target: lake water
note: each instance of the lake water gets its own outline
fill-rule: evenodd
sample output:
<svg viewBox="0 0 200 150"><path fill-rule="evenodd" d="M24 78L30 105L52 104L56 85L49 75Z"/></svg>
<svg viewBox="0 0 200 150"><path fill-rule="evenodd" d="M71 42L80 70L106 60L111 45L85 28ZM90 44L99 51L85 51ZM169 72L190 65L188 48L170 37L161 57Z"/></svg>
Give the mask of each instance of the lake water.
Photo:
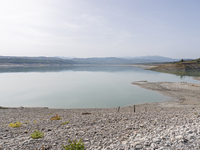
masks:
<svg viewBox="0 0 200 150"><path fill-rule="evenodd" d="M156 92L140 88L139 87L130 83L134 81L146 80L150 82L155 81L184 82L190 82L192 83L199 82L189 77L180 78L179 76L168 74L145 70L142 68L137 67L111 66L85 66L79 67L75 67L52 68L8 68L0 69L0 106L19 107L17 106L32 107L39 107L62 108L108 108L150 102L159 102L172 99Z"/></svg>

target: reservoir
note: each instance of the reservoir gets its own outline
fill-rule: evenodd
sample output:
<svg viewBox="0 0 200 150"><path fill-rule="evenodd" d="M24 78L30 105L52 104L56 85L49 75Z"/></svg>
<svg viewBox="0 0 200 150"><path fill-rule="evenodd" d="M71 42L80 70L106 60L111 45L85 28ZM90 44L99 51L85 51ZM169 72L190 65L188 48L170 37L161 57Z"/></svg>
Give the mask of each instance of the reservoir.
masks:
<svg viewBox="0 0 200 150"><path fill-rule="evenodd" d="M9 107L17 107L21 106L26 107L38 107L61 108L108 108L131 105L135 104L151 102L160 102L170 100L171 98L149 90L143 89L135 85L132 85L131 82L145 80L149 82L156 82L161 81L166 82L188 82L195 83L200 81L193 80L192 77L182 77L170 74L162 73L146 70L140 67L126 66L68 66L70 67L40 68L0 68L0 106Z"/></svg>

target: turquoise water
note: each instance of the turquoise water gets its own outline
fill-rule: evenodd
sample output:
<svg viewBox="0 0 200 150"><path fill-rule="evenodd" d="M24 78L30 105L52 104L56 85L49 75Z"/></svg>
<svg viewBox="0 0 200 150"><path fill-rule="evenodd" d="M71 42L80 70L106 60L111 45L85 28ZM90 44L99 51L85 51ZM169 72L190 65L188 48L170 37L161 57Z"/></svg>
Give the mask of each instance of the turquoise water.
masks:
<svg viewBox="0 0 200 150"><path fill-rule="evenodd" d="M145 70L143 68L135 67L121 67L113 66L115 67L107 66L108 67L97 66L85 67L50 68L34 68L30 69L24 68L20 68L0 69L0 106L19 107L17 106L32 107L39 107L62 108L108 108L149 102L157 102L170 100L170 98L153 91L147 90L131 84L132 81L146 80L150 82L153 81L188 82L194 83L199 82L189 77L185 77L181 79L179 76Z"/></svg>

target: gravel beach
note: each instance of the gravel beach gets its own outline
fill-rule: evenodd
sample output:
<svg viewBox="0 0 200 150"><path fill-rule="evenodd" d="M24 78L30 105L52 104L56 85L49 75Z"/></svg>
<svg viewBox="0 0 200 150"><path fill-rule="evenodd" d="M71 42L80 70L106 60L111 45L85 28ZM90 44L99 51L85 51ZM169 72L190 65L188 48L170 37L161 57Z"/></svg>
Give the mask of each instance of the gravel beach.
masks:
<svg viewBox="0 0 200 150"><path fill-rule="evenodd" d="M39 108L27 108L23 107L15 108L10 108L0 107L0 150L7 150L11 149L22 150L52 150L58 150L63 149L62 144L67 145L69 139L82 139L86 150L128 150L157 149L170 150L179 149L188 150L186 149L195 150L200 149L200 105L198 105L197 100L199 94L198 89L199 84L189 85L182 83L187 86L180 85L180 87L185 87L184 93L187 95L190 90L186 90L188 85L192 91L198 90L192 93L194 99L190 105L187 100L176 100L178 97L171 95L173 101L156 103L150 103L135 105L135 113L134 110L134 106L128 106L119 108L89 109L61 109ZM155 88L162 85L163 90L167 86L168 90L173 87L178 89L179 86L169 83L162 83L137 82L137 85L144 87L152 86ZM35 131L33 130L44 132L44 137L36 139L32 139L30 135ZM7 126L11 123L17 122L18 120L22 123L21 127L14 128ZM61 120L51 120L52 117L57 115L60 116Z"/></svg>
<svg viewBox="0 0 200 150"><path fill-rule="evenodd" d="M200 109L198 105L183 105L176 101L169 101L171 102L155 103L136 105L134 113L134 106L129 106L118 109L119 108L101 109L59 109L37 108L16 108L0 109L0 149L8 149L25 150L34 149L32 150L41 149L55 149L53 150L63 149L62 144L67 145L69 139L83 139L83 143L85 144L85 149L98 150L123 150L146 149L200 149ZM32 139L30 136L35 129L44 133L44 138ZM9 123L20 121L23 126L16 128L8 127ZM63 119L59 120L55 120L51 121L51 117L57 114ZM63 122L70 122L62 125Z"/></svg>

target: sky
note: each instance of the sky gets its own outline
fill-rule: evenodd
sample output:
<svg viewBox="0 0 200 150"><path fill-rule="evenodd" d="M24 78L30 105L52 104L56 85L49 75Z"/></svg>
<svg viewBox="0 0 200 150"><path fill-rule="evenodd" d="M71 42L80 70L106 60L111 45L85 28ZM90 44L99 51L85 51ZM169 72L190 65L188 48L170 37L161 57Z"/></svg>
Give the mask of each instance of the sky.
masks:
<svg viewBox="0 0 200 150"><path fill-rule="evenodd" d="M127 57L150 56L157 55L174 58L200 58L200 0L0 0L0 55L5 56L44 56L83 57Z"/></svg>

